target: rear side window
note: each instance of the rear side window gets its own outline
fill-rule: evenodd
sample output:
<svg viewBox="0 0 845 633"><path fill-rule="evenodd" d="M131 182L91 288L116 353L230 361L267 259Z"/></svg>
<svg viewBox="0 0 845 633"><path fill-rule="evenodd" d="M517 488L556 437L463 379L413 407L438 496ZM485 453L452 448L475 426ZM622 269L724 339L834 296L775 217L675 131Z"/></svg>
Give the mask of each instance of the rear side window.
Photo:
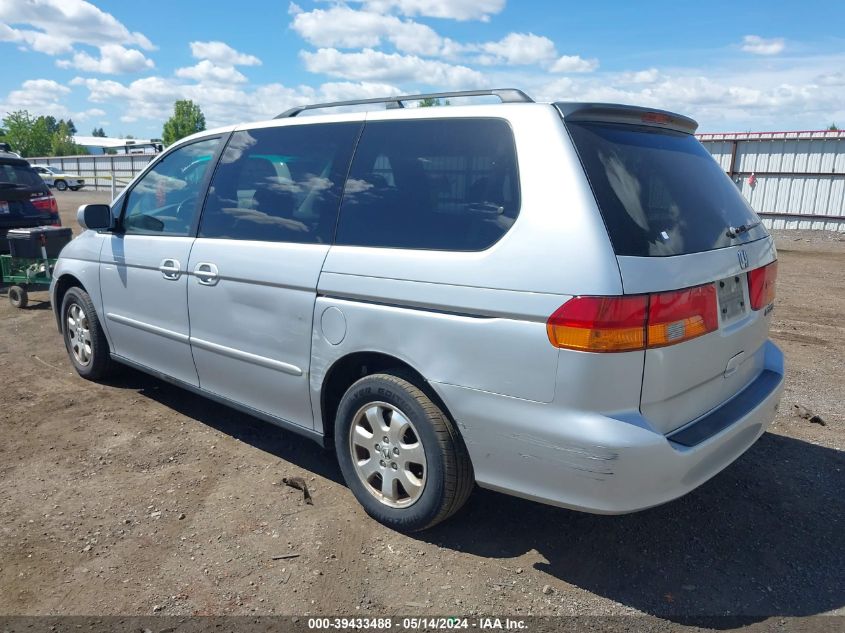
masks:
<svg viewBox="0 0 845 633"><path fill-rule="evenodd" d="M513 135L508 123L500 119L430 119L410 121L379 121L367 123L357 148L344 194L336 238L336 244L364 246L463 251L483 250L498 241L514 223L520 207L518 175Z"/></svg>
<svg viewBox="0 0 845 633"><path fill-rule="evenodd" d="M622 256L674 256L726 247L765 236L765 230L761 225L735 239L727 235L728 228L756 223L758 218L737 188L703 146L691 135L664 129L618 124L568 122L568 127L592 187L616 254Z"/></svg>
<svg viewBox="0 0 845 633"><path fill-rule="evenodd" d="M343 181L349 166L355 140L361 128L360 123L339 123L335 124L314 124L257 129L234 133L224 152L212 180L200 226L199 237L303 243L329 243L335 226Z"/></svg>

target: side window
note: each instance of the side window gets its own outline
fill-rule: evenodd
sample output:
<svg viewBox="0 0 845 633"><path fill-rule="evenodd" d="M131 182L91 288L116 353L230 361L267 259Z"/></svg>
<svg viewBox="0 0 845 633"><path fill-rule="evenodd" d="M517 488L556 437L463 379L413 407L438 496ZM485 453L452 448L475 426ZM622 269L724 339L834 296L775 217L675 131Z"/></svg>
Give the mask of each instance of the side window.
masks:
<svg viewBox="0 0 845 633"><path fill-rule="evenodd" d="M336 238L336 244L381 247L465 251L483 250L499 240L513 224L518 214L520 203L516 157L512 132L507 122L500 119L430 119L409 121L379 121L367 123L358 145L344 193Z"/></svg>
<svg viewBox="0 0 845 633"><path fill-rule="evenodd" d="M122 225L126 234L144 234L186 236L190 234L195 220L203 177L210 166L215 152L220 142L219 137L195 142L179 148L166 155L138 181L127 195Z"/></svg>
<svg viewBox="0 0 845 633"><path fill-rule="evenodd" d="M361 126L358 122L331 124L309 124L264 128L238 132L233 135L222 155L212 180L200 225L199 237L306 243L329 243L335 226L342 188L357 135Z"/></svg>

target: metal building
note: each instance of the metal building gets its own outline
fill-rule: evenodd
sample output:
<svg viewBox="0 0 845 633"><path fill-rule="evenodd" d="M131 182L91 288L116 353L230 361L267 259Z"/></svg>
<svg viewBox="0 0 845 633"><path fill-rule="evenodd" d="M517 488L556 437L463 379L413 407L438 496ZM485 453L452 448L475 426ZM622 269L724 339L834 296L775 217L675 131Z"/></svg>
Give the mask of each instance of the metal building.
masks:
<svg viewBox="0 0 845 633"><path fill-rule="evenodd" d="M794 132L775 132L708 134L696 135L734 181L768 228L845 230L845 131L798 131Z"/></svg>

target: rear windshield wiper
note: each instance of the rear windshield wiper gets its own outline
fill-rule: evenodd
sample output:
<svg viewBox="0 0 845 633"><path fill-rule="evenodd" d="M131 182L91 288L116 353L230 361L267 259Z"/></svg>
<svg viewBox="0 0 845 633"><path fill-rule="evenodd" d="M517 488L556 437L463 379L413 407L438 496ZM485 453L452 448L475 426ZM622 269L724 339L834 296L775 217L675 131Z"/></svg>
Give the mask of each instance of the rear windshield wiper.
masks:
<svg viewBox="0 0 845 633"><path fill-rule="evenodd" d="M742 234L747 232L756 227L762 224L762 220L756 220L758 221L749 224L741 225L737 227L729 226L726 233L727 237L731 238L735 238Z"/></svg>

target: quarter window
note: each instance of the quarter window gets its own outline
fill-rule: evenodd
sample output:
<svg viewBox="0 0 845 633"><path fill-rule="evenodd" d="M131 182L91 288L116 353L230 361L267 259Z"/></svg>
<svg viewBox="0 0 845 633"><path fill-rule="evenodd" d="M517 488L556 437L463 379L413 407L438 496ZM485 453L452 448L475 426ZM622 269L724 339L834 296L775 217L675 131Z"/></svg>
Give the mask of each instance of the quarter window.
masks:
<svg viewBox="0 0 845 633"><path fill-rule="evenodd" d="M125 233L183 236L189 236L194 228L198 209L198 201L204 176L211 164L220 139L214 138L192 143L181 147L167 154L140 179L128 194L122 224Z"/></svg>
<svg viewBox="0 0 845 633"><path fill-rule="evenodd" d="M499 119L430 119L410 121L380 121L367 123L358 146L344 193L336 240L338 244L365 246L464 251L484 250L500 239L515 222L520 204L516 158L512 132L506 121Z"/></svg>
<svg viewBox="0 0 845 633"><path fill-rule="evenodd" d="M329 243L335 226L342 187L360 125L356 123L307 124L256 129L234 133L223 153L211 184L199 231L199 237L306 243Z"/></svg>

